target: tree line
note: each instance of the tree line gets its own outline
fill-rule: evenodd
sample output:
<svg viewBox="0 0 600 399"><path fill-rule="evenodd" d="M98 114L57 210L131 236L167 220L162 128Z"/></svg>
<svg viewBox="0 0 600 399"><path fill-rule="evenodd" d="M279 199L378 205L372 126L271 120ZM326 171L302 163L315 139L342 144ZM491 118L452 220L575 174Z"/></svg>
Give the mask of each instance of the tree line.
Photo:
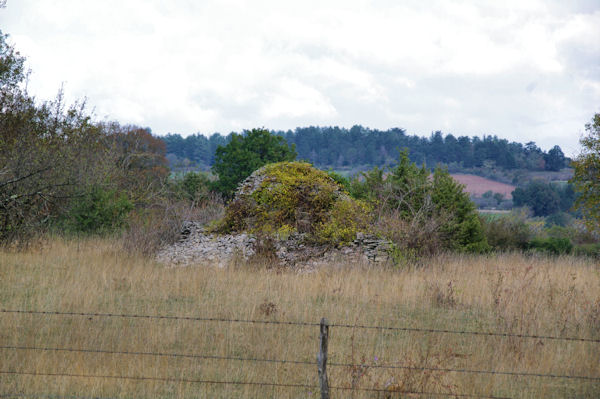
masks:
<svg viewBox="0 0 600 399"><path fill-rule="evenodd" d="M428 137L407 134L404 129L396 128L385 130L371 129L356 125L349 129L337 127L299 127L292 131L271 131L271 133L283 137L289 145L294 145L300 159L305 160L322 169L335 168L388 166L397 163L398 151L408 148L410 160L419 164L424 164L431 169L439 163L449 165L451 169L462 168L479 168L491 163L496 167L509 170L514 169L522 169L534 171L557 171L568 166L570 161L564 154L560 147L556 145L546 153L532 141L525 144L513 142L490 135L479 137L456 136L436 131ZM178 134L169 134L161 138L167 146L167 156L172 166L207 169L214 164L216 149L228 143L236 133L231 133L226 136L216 133L208 137L198 133L184 138Z"/></svg>

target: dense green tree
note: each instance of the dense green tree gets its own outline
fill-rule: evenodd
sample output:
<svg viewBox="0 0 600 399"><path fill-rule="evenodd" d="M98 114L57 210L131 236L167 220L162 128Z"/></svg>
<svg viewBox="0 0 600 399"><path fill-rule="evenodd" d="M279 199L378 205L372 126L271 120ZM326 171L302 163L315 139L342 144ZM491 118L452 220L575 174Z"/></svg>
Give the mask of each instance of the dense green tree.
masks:
<svg viewBox="0 0 600 399"><path fill-rule="evenodd" d="M574 175L571 181L579 195L576 202L576 207L581 211L587 222L588 227L592 230L600 232L600 113L596 113L590 123L586 124L585 128L587 133L580 141L583 148L582 151L573 162L575 170Z"/></svg>
<svg viewBox="0 0 600 399"><path fill-rule="evenodd" d="M560 211L560 197L556 189L551 184L539 180L535 180L523 188L517 188L512 193L514 206L527 206L531 208L535 216L547 216Z"/></svg>
<svg viewBox="0 0 600 399"><path fill-rule="evenodd" d="M448 134L444 140L444 146L445 156L443 161L444 163L461 162L461 152L460 145L458 141L452 134Z"/></svg>
<svg viewBox="0 0 600 399"><path fill-rule="evenodd" d="M267 129L254 129L246 131L243 135L233 134L229 143L216 149L215 162L212 169L214 173L218 175L218 180L214 183L215 188L227 198L231 198L237 186L254 171L266 164L284 161L293 161L297 156L294 145L289 146L283 137L271 134Z"/></svg>
<svg viewBox="0 0 600 399"><path fill-rule="evenodd" d="M498 206L504 199L504 195L501 193L494 193L493 197L496 201Z"/></svg>
<svg viewBox="0 0 600 399"><path fill-rule="evenodd" d="M430 183L428 180L429 171L424 165L419 168L415 163L411 162L408 156L408 150L400 151L400 156L398 164L392 169L386 179L386 192L382 206L389 208L400 214L403 218L416 217L419 213L423 214Z"/></svg>
<svg viewBox="0 0 600 399"><path fill-rule="evenodd" d="M577 195L572 184L568 183L563 185L555 185L554 187L558 194L560 199L560 208L562 212L569 212L574 213L574 204L576 200Z"/></svg>
<svg viewBox="0 0 600 399"><path fill-rule="evenodd" d="M560 147L556 145L544 156L546 170L553 171L558 171L564 167L565 161L565 157Z"/></svg>
<svg viewBox="0 0 600 399"><path fill-rule="evenodd" d="M349 191L354 198L368 200L373 203L380 202L380 198L385 198L385 186L384 169L373 167L375 168L361 174L361 176L352 178L349 185L350 186ZM382 211L383 207L378 206L377 210Z"/></svg>
<svg viewBox="0 0 600 399"><path fill-rule="evenodd" d="M207 202L212 197L211 192L211 181L207 172L192 172L194 171L183 174L175 174L169 181L170 191L172 196L180 200L182 199L193 206L200 205Z"/></svg>
<svg viewBox="0 0 600 399"><path fill-rule="evenodd" d="M471 252L479 252L487 250L487 243L478 216L476 209L468 194L464 192L464 186L460 184L452 178L446 169L439 167L433 172L433 180L431 188L431 201L435 207L434 217L443 221L440 227L442 241L445 248L455 250Z"/></svg>

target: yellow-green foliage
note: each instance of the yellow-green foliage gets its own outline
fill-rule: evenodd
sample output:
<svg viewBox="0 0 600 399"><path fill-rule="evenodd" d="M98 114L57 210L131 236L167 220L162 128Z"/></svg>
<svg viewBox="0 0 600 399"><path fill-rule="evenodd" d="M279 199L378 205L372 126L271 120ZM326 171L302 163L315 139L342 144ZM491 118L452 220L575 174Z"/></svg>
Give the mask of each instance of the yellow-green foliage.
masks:
<svg viewBox="0 0 600 399"><path fill-rule="evenodd" d="M320 224L316 232L316 237L320 242L335 244L345 244L354 240L357 232L364 231L368 228L370 220L371 209L364 201L348 199L347 200L337 201L334 205L330 212L330 216L326 222Z"/></svg>
<svg viewBox="0 0 600 399"><path fill-rule="evenodd" d="M287 224L283 225L277 229L276 234L277 238L284 240L288 239L296 230L294 227Z"/></svg>
<svg viewBox="0 0 600 399"><path fill-rule="evenodd" d="M218 230L222 232L236 232L245 231L264 234L274 234L283 239L296 232L305 233L322 243L337 244L353 240L357 232L368 227L369 209L364 203L351 199L347 192L326 173L314 168L309 163L295 162L282 162L267 165L252 175L260 180L259 186L254 191L240 193L229 205Z"/></svg>
<svg viewBox="0 0 600 399"><path fill-rule="evenodd" d="M333 205L336 200L336 196L341 189L326 173L314 168L309 163L293 162L284 162L267 165L262 173L265 177L258 190L254 191L251 196L256 205L254 209L258 229L271 228L277 230L282 224L289 224L301 230L310 230L309 226L299 226L298 222L302 220L310 222L310 226L326 217L326 213Z"/></svg>

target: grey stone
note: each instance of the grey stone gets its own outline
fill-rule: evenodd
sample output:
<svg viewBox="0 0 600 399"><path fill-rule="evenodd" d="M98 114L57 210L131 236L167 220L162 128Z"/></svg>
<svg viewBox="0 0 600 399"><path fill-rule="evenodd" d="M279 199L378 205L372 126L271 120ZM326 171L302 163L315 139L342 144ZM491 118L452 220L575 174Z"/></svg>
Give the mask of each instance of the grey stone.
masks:
<svg viewBox="0 0 600 399"><path fill-rule="evenodd" d="M171 266L181 266L198 264L213 265L224 267L232 261L234 256L239 256L246 261L255 254L256 238L246 233L234 235L219 235L208 233L203 226L189 221L184 226L180 240L173 245L162 249L157 256L158 261ZM275 240L275 255L281 265L297 269L301 271L312 270L336 261L346 264L365 259L373 263L385 263L390 261L389 255L390 243L375 236L362 233L358 233L356 239L348 246L332 249L325 246L305 244L305 234L295 233L289 236L287 240Z"/></svg>

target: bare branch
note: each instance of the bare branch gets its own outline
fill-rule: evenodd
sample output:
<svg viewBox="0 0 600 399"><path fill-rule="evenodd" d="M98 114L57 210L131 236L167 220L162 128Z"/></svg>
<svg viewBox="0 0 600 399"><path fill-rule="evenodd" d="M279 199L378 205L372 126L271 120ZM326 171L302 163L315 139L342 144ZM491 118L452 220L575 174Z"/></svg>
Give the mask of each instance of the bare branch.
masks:
<svg viewBox="0 0 600 399"><path fill-rule="evenodd" d="M46 167L30 173L24 176L10 180L6 182L0 183L0 188L10 184L13 184L31 177L37 174L42 173L46 171L51 169L51 166L47 166L49 167Z"/></svg>

